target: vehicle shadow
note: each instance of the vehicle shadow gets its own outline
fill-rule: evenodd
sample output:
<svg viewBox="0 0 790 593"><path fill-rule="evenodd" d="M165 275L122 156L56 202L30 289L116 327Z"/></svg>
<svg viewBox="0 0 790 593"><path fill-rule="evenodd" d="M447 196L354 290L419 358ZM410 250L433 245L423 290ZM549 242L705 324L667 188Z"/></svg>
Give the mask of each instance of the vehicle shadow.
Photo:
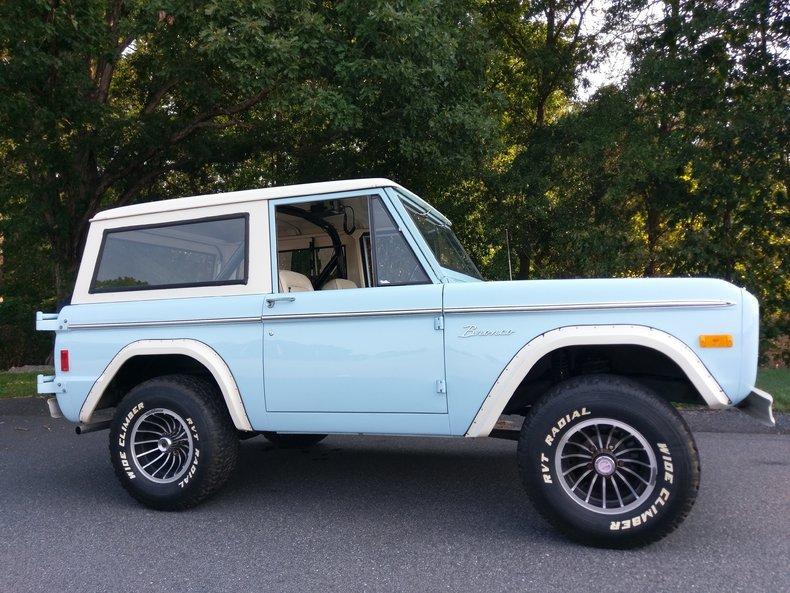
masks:
<svg viewBox="0 0 790 593"><path fill-rule="evenodd" d="M414 437L332 436L310 449L278 449L262 437L242 441L238 466L229 482L214 497L183 513L164 513L142 507L119 486L106 455L106 433L93 433L74 438L69 426L55 426L52 437L41 438L44 428L16 433L16 456L20 464L23 451L29 455L19 488L53 497L61 505L82 509L87 521L101 521L105 513L139 525L200 526L222 525L221 532L236 532L250 537L260 529L282 533L294 530L305 536L315 529L351 542L359 531L386 538L391 531L399 531L402 543L413 537L425 537L427 542L440 536L480 541L480 545L509 541L564 542L531 508L518 476L515 442L492 439L454 439ZM63 445L56 448L58 463L52 463L53 436ZM36 453L33 461L22 441L28 442ZM48 447L39 447L32 442L46 442Z"/></svg>
<svg viewBox="0 0 790 593"><path fill-rule="evenodd" d="M370 520L371 514L378 519L409 524L409 529L451 529L457 532L498 532L499 536L523 538L525 532L549 530L529 504L518 475L515 444L507 441L378 437L348 437L332 436L313 448L290 450L278 449L261 438L245 441L242 445L238 468L232 480L212 504L227 505L230 501L247 509L258 508L267 513L289 514L297 512L332 517L332 523Z"/></svg>

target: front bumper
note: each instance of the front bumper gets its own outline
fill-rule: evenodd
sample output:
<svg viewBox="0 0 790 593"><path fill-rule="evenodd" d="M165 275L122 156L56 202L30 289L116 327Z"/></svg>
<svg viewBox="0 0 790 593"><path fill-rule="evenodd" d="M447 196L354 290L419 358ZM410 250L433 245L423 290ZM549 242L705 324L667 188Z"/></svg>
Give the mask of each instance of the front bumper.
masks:
<svg viewBox="0 0 790 593"><path fill-rule="evenodd" d="M775 426L775 421L772 409L773 399L770 394L757 388L753 388L750 394L735 406L745 413L753 417L763 424L771 427Z"/></svg>

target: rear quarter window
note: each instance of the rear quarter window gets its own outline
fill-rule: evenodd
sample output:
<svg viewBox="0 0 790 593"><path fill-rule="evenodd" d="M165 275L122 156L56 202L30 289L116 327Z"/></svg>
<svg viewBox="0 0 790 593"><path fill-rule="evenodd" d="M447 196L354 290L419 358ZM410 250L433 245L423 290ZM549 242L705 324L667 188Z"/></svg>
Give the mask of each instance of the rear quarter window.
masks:
<svg viewBox="0 0 790 593"><path fill-rule="evenodd" d="M105 231L90 290L93 293L221 285L246 283L248 274L248 218L246 214L161 224L121 228Z"/></svg>

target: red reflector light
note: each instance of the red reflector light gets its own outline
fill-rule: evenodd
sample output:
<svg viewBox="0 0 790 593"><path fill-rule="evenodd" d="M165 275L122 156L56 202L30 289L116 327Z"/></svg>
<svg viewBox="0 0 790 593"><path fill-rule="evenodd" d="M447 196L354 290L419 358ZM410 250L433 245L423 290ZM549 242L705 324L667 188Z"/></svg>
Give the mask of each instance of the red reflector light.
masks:
<svg viewBox="0 0 790 593"><path fill-rule="evenodd" d="M69 351L65 349L60 351L60 368L61 372L69 372Z"/></svg>

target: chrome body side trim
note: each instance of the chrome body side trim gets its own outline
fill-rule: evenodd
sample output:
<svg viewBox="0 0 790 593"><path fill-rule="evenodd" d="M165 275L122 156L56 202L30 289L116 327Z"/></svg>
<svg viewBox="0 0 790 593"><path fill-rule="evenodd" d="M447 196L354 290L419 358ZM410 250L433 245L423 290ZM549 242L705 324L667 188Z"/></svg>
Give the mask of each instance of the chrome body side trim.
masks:
<svg viewBox="0 0 790 593"><path fill-rule="evenodd" d="M262 319L258 316L253 317L208 318L195 319L165 320L114 322L76 323L67 324L69 329L108 329L138 327L153 327L164 326L187 325L226 324L260 322Z"/></svg>
<svg viewBox="0 0 790 593"><path fill-rule="evenodd" d="M588 303L547 304L525 305L508 305L484 307L459 307L447 308L443 311L447 314L466 313L529 312L545 312L583 310L616 309L663 308L717 308L735 306L734 302L730 301L710 300L689 300L685 301L635 301Z"/></svg>
<svg viewBox="0 0 790 593"><path fill-rule="evenodd" d="M141 321L94 323L73 323L68 325L69 329L111 329L137 327L145 327L187 325L224 324L247 323L269 321L305 319L324 319L352 317L389 316L418 315L432 315L441 314L442 310L438 308L422 309L379 310L348 312L350 311L319 313L302 313L275 315L265 315L252 317L212 318L177 320Z"/></svg>
<svg viewBox="0 0 790 593"><path fill-rule="evenodd" d="M286 320L309 319L325 319L355 317L392 316L417 315L435 315L443 313L441 308L426 308L424 309L405 309L383 310L358 311L352 312L347 311L339 312L317 313L300 313L276 315L262 315L263 322L270 321Z"/></svg>
<svg viewBox="0 0 790 593"><path fill-rule="evenodd" d="M524 312L544 312L611 309L664 308L714 308L729 307L736 304L730 301L704 300L692 301L641 301L594 303L543 304L533 305L509 305L485 307L469 307L410 309L326 312L316 313L271 314L253 317L239 317L116 322L74 323L68 324L68 329L107 329L137 327L247 323L267 321L307 319L325 319L353 317L419 315L491 313Z"/></svg>

